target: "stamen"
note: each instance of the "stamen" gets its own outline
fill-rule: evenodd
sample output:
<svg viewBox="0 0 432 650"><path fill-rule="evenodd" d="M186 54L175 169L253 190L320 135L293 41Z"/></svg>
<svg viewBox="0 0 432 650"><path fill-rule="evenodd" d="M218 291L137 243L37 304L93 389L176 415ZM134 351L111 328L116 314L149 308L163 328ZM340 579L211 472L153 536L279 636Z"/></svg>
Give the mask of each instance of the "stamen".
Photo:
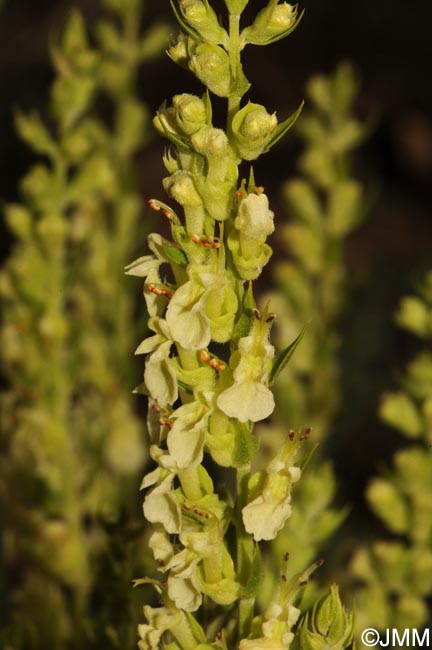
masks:
<svg viewBox="0 0 432 650"><path fill-rule="evenodd" d="M162 419L163 418L159 418L155 421L161 426L167 426L168 428L172 428L173 424L173 423L168 420Z"/></svg>
<svg viewBox="0 0 432 650"><path fill-rule="evenodd" d="M147 287L148 291L158 296L164 296L168 298L169 299L171 299L174 293L165 288L161 288L161 289L152 284L148 284Z"/></svg>
<svg viewBox="0 0 432 650"><path fill-rule="evenodd" d="M219 372L224 370L226 366L222 363L219 363L217 359L215 358L211 358L209 354L204 350L200 352L200 358L202 362L207 363L211 367Z"/></svg>
<svg viewBox="0 0 432 650"><path fill-rule="evenodd" d="M201 236L194 234L191 238L192 242L198 245L202 245L203 247L207 249L211 247L215 249L220 248L221 244L218 238L211 236Z"/></svg>

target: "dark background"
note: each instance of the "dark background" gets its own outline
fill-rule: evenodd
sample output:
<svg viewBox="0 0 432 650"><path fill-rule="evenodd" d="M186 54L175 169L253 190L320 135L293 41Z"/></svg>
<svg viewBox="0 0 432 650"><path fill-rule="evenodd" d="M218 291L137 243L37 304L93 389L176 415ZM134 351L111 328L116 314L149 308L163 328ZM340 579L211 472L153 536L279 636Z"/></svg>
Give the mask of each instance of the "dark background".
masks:
<svg viewBox="0 0 432 650"><path fill-rule="evenodd" d="M367 221L348 241L347 257L351 296L344 325L343 374L346 407L335 433L332 453L347 498L354 501L360 498L369 474L392 456L397 435L378 425L375 407L382 390L392 385L396 372L415 351L415 340L392 325L392 318L400 296L412 287L432 261L432 126L431 41L432 3L426 0L409 3L403 0L379 0L375 2L339 0L306 0L301 5L307 10L299 28L286 40L267 48L248 48L245 57L246 72L253 84L253 100L264 104L284 118L294 110L303 96L305 83L312 74L331 71L339 61L348 58L356 63L363 80L358 106L359 115L374 122L373 130L359 157L358 172L375 196ZM35 159L14 134L12 110L16 107L46 111L52 73L48 53L49 36L60 29L73 6L79 6L90 26L102 11L97 0L6 0L0 15L0 197L8 202L17 198L17 181ZM200 89L190 74L177 68L166 56L144 67L140 79L140 93L154 111L167 95ZM298 144L294 133L256 165L257 178L276 198L283 181L294 172ZM141 187L145 196L161 194L163 142L155 140L138 161ZM161 19L172 21L168 0L148 0L145 21ZM3 230L0 251L4 257L11 243ZM251 0L248 12L253 13L264 6L264 2Z"/></svg>

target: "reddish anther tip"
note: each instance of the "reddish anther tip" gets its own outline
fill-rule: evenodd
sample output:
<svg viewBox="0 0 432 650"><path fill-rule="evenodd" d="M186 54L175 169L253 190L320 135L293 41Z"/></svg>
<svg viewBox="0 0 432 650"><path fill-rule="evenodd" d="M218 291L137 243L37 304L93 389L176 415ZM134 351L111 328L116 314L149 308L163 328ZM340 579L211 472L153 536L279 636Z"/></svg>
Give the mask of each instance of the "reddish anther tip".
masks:
<svg viewBox="0 0 432 650"><path fill-rule="evenodd" d="M288 436L291 441L293 441L295 437L295 433L294 431L290 431L289 435Z"/></svg>
<svg viewBox="0 0 432 650"><path fill-rule="evenodd" d="M260 319L260 314L258 310L257 309L253 309L255 310L253 311L255 319L259 321Z"/></svg>
<svg viewBox="0 0 432 650"><path fill-rule="evenodd" d="M287 581L287 577L283 574L281 575L281 579L284 583L285 582Z"/></svg>
<svg viewBox="0 0 432 650"><path fill-rule="evenodd" d="M308 436L306 435L305 435L299 438L300 443L301 442L306 442L308 440Z"/></svg>
<svg viewBox="0 0 432 650"><path fill-rule="evenodd" d="M322 557L320 558L316 561L316 566L319 567L323 565L325 560Z"/></svg>
<svg viewBox="0 0 432 650"><path fill-rule="evenodd" d="M182 508L187 511L191 510L190 509L190 506L186 503L183 503Z"/></svg>
<svg viewBox="0 0 432 650"><path fill-rule="evenodd" d="M201 351L200 354L200 360L204 362L208 362L210 358L207 352L205 351Z"/></svg>
<svg viewBox="0 0 432 650"><path fill-rule="evenodd" d="M216 637L219 641L222 637L222 631L218 631Z"/></svg>
<svg viewBox="0 0 432 650"><path fill-rule="evenodd" d="M299 586L302 587L306 586L307 584L307 580L299 582Z"/></svg>
<svg viewBox="0 0 432 650"><path fill-rule="evenodd" d="M160 211L161 208L156 204L154 199L149 199L148 202L149 207L153 210L156 211Z"/></svg>
<svg viewBox="0 0 432 650"><path fill-rule="evenodd" d="M304 432L304 435L309 436L312 431L312 427L307 427Z"/></svg>
<svg viewBox="0 0 432 650"><path fill-rule="evenodd" d="M286 552L283 557L284 561L286 562L288 561L290 556L289 552Z"/></svg>

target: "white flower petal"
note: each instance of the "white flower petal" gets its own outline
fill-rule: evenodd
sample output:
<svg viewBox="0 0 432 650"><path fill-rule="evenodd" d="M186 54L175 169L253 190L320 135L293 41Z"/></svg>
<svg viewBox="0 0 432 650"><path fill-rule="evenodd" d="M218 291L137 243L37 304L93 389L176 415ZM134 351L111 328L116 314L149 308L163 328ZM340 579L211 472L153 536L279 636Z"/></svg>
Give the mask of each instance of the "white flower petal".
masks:
<svg viewBox="0 0 432 650"><path fill-rule="evenodd" d="M255 422L265 419L273 412L275 405L273 395L269 388L260 383L251 381L246 381L242 383L236 383L219 395L217 402L218 406L227 416L237 418L240 422L245 422L249 420Z"/></svg>

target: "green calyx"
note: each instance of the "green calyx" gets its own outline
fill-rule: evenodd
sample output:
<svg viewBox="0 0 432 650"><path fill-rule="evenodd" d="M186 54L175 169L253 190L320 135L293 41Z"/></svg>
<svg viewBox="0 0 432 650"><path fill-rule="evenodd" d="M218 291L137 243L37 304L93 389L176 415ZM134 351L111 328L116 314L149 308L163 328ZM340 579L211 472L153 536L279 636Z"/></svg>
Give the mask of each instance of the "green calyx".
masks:
<svg viewBox="0 0 432 650"><path fill-rule="evenodd" d="M289 4L285 2L279 4L279 0L270 0L267 6L258 13L252 25L244 29L241 35L242 41L244 45L249 44L264 46L279 40L290 34L297 26L301 19L302 15L298 16L297 6Z"/></svg>
<svg viewBox="0 0 432 650"><path fill-rule="evenodd" d="M305 616L301 621L298 634L299 647L303 650L343 650L349 646L352 642L353 630L353 615L348 613L344 608L341 602L337 585L332 585L329 592L316 602L311 613Z"/></svg>

